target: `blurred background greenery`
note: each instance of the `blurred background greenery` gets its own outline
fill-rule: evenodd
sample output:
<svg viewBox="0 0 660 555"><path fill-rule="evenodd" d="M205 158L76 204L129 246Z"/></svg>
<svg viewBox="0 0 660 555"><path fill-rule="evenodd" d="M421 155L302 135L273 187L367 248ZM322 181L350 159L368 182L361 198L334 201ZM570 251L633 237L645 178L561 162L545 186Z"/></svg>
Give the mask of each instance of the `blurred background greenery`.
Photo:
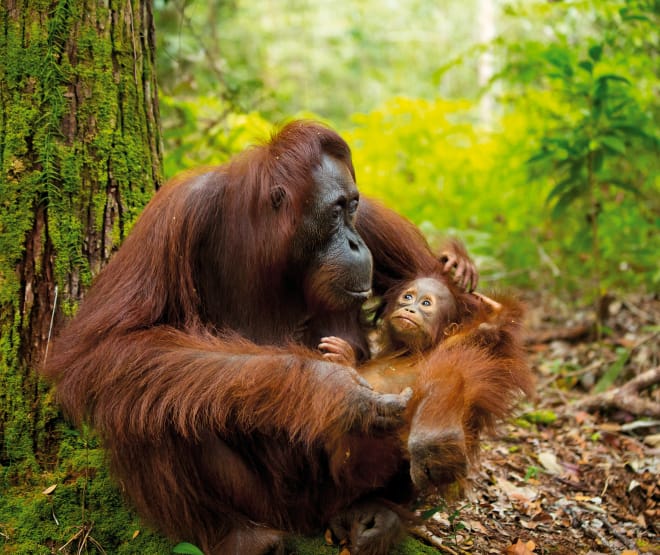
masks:
<svg viewBox="0 0 660 555"><path fill-rule="evenodd" d="M658 2L654 0L498 0L388 1L262 0L240 1L156 0L157 49L167 177L191 166L220 163L258 138L267 137L273 125L297 116L319 118L338 130L352 145L360 190L394 207L422 227L433 245L446 233L461 236L479 262L485 286L516 286L546 290L582 302L622 290L657 289L660 279L657 251L660 225L660 191L658 173Z"/></svg>

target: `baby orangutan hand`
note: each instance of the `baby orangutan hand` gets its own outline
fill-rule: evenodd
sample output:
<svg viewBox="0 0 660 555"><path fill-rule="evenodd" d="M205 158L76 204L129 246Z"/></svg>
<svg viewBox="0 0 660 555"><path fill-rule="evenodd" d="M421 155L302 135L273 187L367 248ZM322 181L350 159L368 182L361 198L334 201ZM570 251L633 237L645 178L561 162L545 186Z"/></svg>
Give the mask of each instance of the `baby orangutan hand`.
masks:
<svg viewBox="0 0 660 555"><path fill-rule="evenodd" d="M344 365L346 366L355 367L356 361L355 352L349 343L343 339L335 336L322 337L318 347L323 353L323 357L329 361Z"/></svg>

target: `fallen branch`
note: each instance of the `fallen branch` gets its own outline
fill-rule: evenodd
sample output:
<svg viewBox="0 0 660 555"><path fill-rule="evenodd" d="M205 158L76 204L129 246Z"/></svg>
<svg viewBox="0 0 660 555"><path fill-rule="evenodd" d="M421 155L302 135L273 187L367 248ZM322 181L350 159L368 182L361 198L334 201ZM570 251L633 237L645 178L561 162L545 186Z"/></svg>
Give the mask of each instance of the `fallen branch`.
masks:
<svg viewBox="0 0 660 555"><path fill-rule="evenodd" d="M581 324L569 327L548 329L549 330L528 331L525 336L525 344L541 344L559 340L573 342L582 340L592 335L594 328L594 323Z"/></svg>
<svg viewBox="0 0 660 555"><path fill-rule="evenodd" d="M645 399L640 396L641 391L654 385L660 384L660 366L642 373L621 386L598 394L589 396L577 402L574 406L585 411L616 409L623 410L639 416L660 417L660 404L649 399Z"/></svg>

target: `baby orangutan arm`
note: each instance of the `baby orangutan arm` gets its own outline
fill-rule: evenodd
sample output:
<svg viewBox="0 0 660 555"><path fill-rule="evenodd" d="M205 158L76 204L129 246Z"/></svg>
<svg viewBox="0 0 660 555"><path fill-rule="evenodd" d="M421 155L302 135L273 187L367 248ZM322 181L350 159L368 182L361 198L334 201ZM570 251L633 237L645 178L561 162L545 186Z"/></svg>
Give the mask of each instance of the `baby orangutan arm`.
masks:
<svg viewBox="0 0 660 555"><path fill-rule="evenodd" d="M355 367L356 363L356 358L354 350L348 342L341 338L334 336L322 337L318 347L323 353L323 357L332 362L352 367Z"/></svg>

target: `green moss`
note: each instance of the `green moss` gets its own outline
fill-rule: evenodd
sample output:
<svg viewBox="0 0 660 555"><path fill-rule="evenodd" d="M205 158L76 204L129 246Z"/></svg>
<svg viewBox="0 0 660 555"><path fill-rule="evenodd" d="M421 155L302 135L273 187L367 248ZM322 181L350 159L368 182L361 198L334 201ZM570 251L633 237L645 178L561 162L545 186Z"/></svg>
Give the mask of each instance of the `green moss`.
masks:
<svg viewBox="0 0 660 555"><path fill-rule="evenodd" d="M0 553L46 554L58 549L78 533L83 526L91 527L90 534L108 553L127 554L164 555L170 553L174 544L145 526L127 506L116 486L109 476L104 452L96 436L87 429L81 433L64 428L57 458L59 462L51 471L41 473L30 486L0 487L3 503L0 507L0 530L6 537L0 548ZM327 546L322 537L292 537L287 542L287 555L338 555L338 546ZM412 538L407 538L392 550L391 555L409 555L438 554L436 550ZM92 543L88 543L88 553L99 553ZM43 492L53 486L57 486L49 494Z"/></svg>
<svg viewBox="0 0 660 555"><path fill-rule="evenodd" d="M6 536L3 553L50 553L65 544L84 527L90 530L90 535L109 553L126 553L165 554L171 551L171 543L144 526L133 512L126 507L119 491L108 475L103 452L94 440L89 441L90 446L85 446L85 441L76 432L68 431L62 442L60 450L60 464L51 472L41 474L37 483L30 487L26 486L7 488L2 491L3 503L0 507L0 528ZM88 542L88 553L98 553L93 544ZM49 495L42 493L53 484L55 488Z"/></svg>

